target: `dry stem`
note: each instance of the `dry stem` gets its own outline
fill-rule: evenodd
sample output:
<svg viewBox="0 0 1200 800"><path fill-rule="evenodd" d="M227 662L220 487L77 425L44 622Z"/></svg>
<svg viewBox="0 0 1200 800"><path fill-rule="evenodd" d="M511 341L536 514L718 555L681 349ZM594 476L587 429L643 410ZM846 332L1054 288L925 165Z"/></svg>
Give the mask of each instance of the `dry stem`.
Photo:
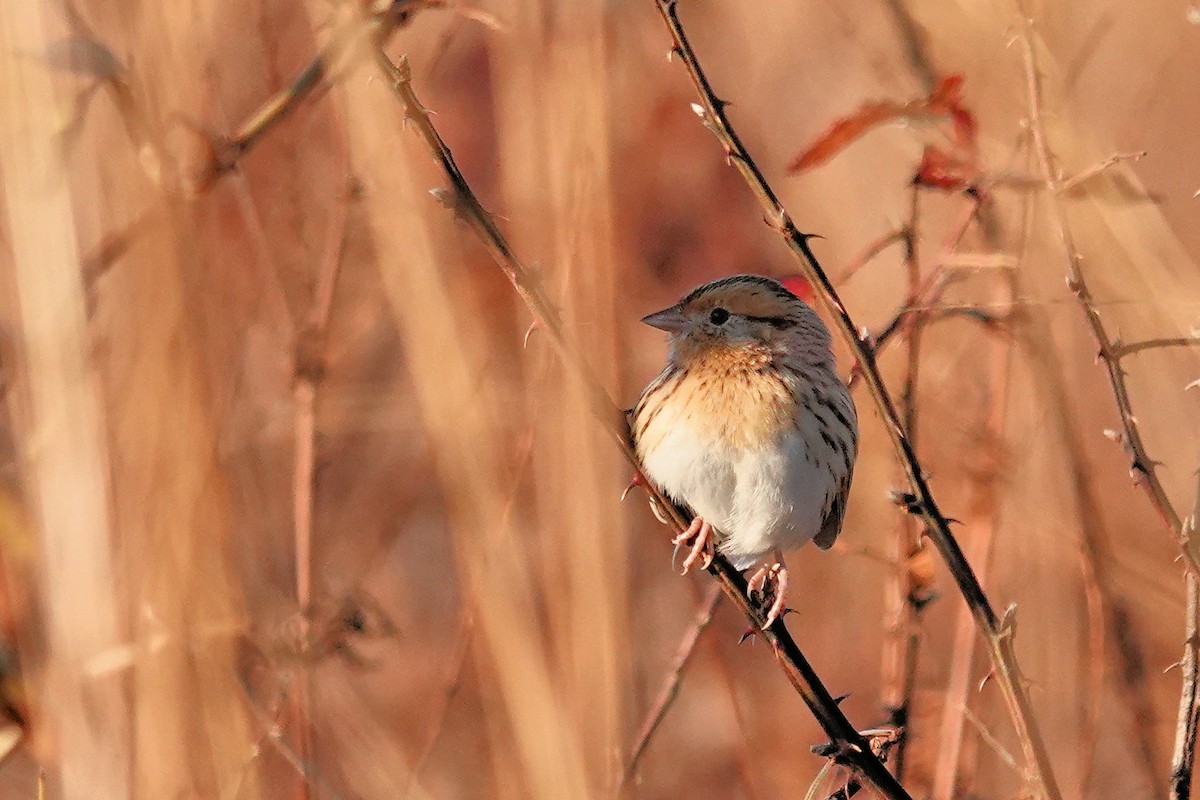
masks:
<svg viewBox="0 0 1200 800"><path fill-rule="evenodd" d="M922 637L918 626L921 612L928 599L927 589L911 568L925 547L914 517L904 514L898 520L895 543L899 568L894 572L890 581L888 604L891 610L891 636L884 658L885 679L884 696L890 723L900 732L895 747L893 770L898 779L903 780L907 763L912 700L916 684L917 658ZM918 412L917 401L922 335L928 315L903 314L900 327L907 344L906 370L899 403L906 433L916 450ZM921 270L917 247L920 204L920 188L914 181L910 191L910 214L903 230L904 255L908 289L906 307L911 308L917 305L921 291Z"/></svg>
<svg viewBox="0 0 1200 800"><path fill-rule="evenodd" d="M1099 349L1098 357L1104 364L1122 424L1122 441L1131 459L1131 470L1136 484L1142 487L1179 547L1188 571L1186 576L1188 613L1185 651L1181 662L1183 673L1179 714L1171 772L1169 797L1179 800L1189 797L1196 741L1198 680L1197 642L1200 638L1200 591L1196 585L1200 572L1200 539L1184 526L1156 474L1156 463L1148 455L1133 413L1125 373L1119 363L1121 357L1142 348L1126 349L1108 333L1081 267L1082 258L1069 227L1060 197L1064 183L1057 169L1045 132L1040 74L1034 40L1033 20L1023 14L1020 38L1026 82L1030 128L1041 176L1048 194L1048 209L1067 264L1068 286L1078 300L1089 329Z"/></svg>
<svg viewBox="0 0 1200 800"><path fill-rule="evenodd" d="M910 485L912 493L903 499L910 512L921 517L957 583L986 642L993 667L1023 749L1029 775L1039 795L1054 800L1061 797L1017 662L1013 642L1015 630L1015 608L1011 607L999 618L950 530L948 521L935 501L889 393L876 366L873 350L862 337L808 243L810 235L800 232L740 140L725 114L727 102L718 98L705 76L684 32L677 13L677 0L655 0L656 6L672 36L675 54L682 59L702 100L701 119L721 143L731 164L738 170L764 210L769 224L781 234L826 311L834 317L835 326L858 361Z"/></svg>
<svg viewBox="0 0 1200 800"><path fill-rule="evenodd" d="M670 705L678 693L684 672L689 664L701 635L711 622L721 597L720 585L714 583L707 591L677 650L670 669L654 702L645 716L622 777L621 786L626 785L636 773L642 756L650 740L665 717Z"/></svg>
<svg viewBox="0 0 1200 800"><path fill-rule="evenodd" d="M515 256L489 212L484 209L458 168L451 153L412 89L410 68L405 58L394 65L382 49L382 40L376 39L375 56L390 85L405 109L406 117L442 168L452 187L434 193L478 236L550 340L562 363L573 372L592 402L593 409L653 498L664 508L677 532L687 528L684 512L672 504L643 474L632 444L627 419L605 391L567 333L555 309L531 270ZM910 797L847 719L813 670L781 620L764 629L764 612L749 601L744 577L719 555L708 568L727 596L751 622L771 648L787 678L800 695L832 741L831 758L856 770L893 800Z"/></svg>

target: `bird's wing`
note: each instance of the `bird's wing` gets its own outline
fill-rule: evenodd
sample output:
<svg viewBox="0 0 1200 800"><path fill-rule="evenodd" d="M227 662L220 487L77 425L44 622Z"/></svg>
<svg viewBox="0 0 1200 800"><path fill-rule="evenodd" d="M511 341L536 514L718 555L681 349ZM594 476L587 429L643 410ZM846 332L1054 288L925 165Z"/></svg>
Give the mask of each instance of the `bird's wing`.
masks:
<svg viewBox="0 0 1200 800"><path fill-rule="evenodd" d="M851 470L839 484L836 488L825 512L821 528L812 541L821 549L826 551L833 546L840 532L843 523L852 475L853 464Z"/></svg>

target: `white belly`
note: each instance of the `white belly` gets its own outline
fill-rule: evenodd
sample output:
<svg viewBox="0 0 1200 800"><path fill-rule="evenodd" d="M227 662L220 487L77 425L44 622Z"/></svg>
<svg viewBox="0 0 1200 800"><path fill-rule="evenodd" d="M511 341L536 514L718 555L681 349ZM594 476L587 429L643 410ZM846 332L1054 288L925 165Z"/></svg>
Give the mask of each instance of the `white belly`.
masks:
<svg viewBox="0 0 1200 800"><path fill-rule="evenodd" d="M644 459L647 473L669 496L690 506L696 513L714 525L722 535L720 549L737 569L745 569L777 547L787 550L798 548L813 538L820 529L825 502L833 483L828 467L807 456L799 434L791 431L771 446L750 448L733 447L677 421L664 419L655 423L667 426L662 439Z"/></svg>

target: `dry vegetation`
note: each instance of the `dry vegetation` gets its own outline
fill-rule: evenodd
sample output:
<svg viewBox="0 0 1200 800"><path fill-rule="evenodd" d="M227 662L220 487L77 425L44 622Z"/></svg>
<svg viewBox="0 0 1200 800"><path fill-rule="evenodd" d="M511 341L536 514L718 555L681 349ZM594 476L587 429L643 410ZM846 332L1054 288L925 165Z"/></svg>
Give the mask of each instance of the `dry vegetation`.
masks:
<svg viewBox="0 0 1200 800"><path fill-rule="evenodd" d="M1196 65L1200 56L1200 13L1180 3L880 1L870 3L679 0L679 18L724 108L696 92L653 0L483 0L479 3L220 0L192 3L2 0L0 12L0 796L7 798L379 798L820 797L860 787L850 769L809 751L828 738L775 664L776 634L738 644L748 620L701 575L675 575L666 531L637 496L618 502L632 470L597 411L597 387L626 407L662 363L663 338L636 321L703 280L737 271L816 275L788 246L723 148L722 109L799 229L825 237L810 243L855 324L869 329L885 384L930 487L995 610L989 647L921 518L938 527L920 487L910 516L894 500L912 490L866 380L855 380L863 444L845 531L836 551L795 556L792 635L859 729L905 729L887 759L913 798L1186 798L1188 781L1171 777L1194 746L1195 586L1184 581L1200 550L1189 536L1200 456L1195 325L1200 324ZM1012 646L1027 684L1029 719L988 664ZM451 184L421 135L438 130L474 194ZM403 53L428 119L391 86ZM838 354L848 375L865 352L848 336ZM497 216L490 232L471 197Z"/></svg>

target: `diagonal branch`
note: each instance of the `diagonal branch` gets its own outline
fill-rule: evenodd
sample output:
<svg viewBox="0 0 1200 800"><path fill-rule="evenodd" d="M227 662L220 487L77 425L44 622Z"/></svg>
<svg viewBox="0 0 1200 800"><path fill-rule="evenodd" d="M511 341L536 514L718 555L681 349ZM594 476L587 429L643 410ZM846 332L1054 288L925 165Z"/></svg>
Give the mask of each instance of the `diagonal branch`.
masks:
<svg viewBox="0 0 1200 800"><path fill-rule="evenodd" d="M654 0L674 41L673 53L682 59L701 98L700 118L721 143L731 164L739 171L764 210L769 224L781 234L826 311L833 316L836 328L858 361L910 486L910 493L902 499L910 512L920 517L946 562L986 642L994 671L1023 749L1029 775L1038 795L1053 800L1061 797L1018 665L1014 649L1015 611L1011 606L1002 619L998 617L950 530L948 521L937 505L889 393L876 366L874 352L861 335L808 244L811 235L800 232L740 140L725 113L727 103L716 96L686 36L677 13L677 0Z"/></svg>
<svg viewBox="0 0 1200 800"><path fill-rule="evenodd" d="M612 400L575 345L534 273L514 253L492 217L482 206L456 164L452 154L413 91L410 66L405 58L394 64L382 49L382 41L377 38L374 44L375 56L388 84L404 107L407 119L445 173L451 188L434 191L436 197L476 234L550 340L561 361L574 375L590 398L594 411L654 500L661 505L674 529L681 532L687 528L686 514L667 499L644 475L633 447L627 418ZM768 644L786 676L830 738L829 757L861 774L891 800L909 800L909 795L870 748L869 744L847 719L780 619L764 629L764 611L749 601L745 578L718 554L707 570L718 582L727 597L746 616Z"/></svg>
<svg viewBox="0 0 1200 800"><path fill-rule="evenodd" d="M1195 347L1200 346L1200 336L1192 336L1182 337L1159 338L1129 343L1124 343L1118 339L1112 340L1111 351L1114 357L1121 359L1139 352L1154 349L1161 349L1175 347Z"/></svg>
<svg viewBox="0 0 1200 800"><path fill-rule="evenodd" d="M669 708L678 693L684 672L692 658L701 635L713 620L714 614L721 597L720 586L714 583L707 592L675 654L671 667L655 700L641 725L636 742L632 748L621 782L622 786L627 785L637 772L640 761L650 740L664 719Z"/></svg>
<svg viewBox="0 0 1200 800"><path fill-rule="evenodd" d="M1185 800L1190 796L1198 729L1200 725L1200 678L1197 673L1200 660L1200 586L1194 577L1189 575L1187 581L1187 638L1180 666L1182 674L1182 681L1168 795L1171 800ZM1189 535L1195 535L1200 514L1200 486L1198 486L1191 514L1185 523L1185 532Z"/></svg>
<svg viewBox="0 0 1200 800"><path fill-rule="evenodd" d="M1029 114L1028 120L1042 179L1048 195L1048 207L1067 266L1068 286L1078 300L1089 329L1099 349L1098 357L1104 364L1122 425L1121 440L1130 456L1132 474L1137 485L1141 486L1179 547L1186 567L1187 601L1186 643L1181 665L1183 672L1179 713L1170 780L1169 798L1184 800L1189 797L1195 755L1197 727L1200 717L1198 705L1200 662L1200 589L1197 582L1200 575L1200 541L1191 525L1185 526L1156 473L1156 465L1147 452L1132 409L1125 373L1120 364L1121 357L1148 347L1191 344L1187 341L1152 340L1146 347L1124 346L1110 335L1101 317L1081 266L1082 257L1075 243L1060 197L1064 181L1054 166L1054 158L1045 133L1040 74L1034 41L1033 20L1022 13L1021 43Z"/></svg>
<svg viewBox="0 0 1200 800"><path fill-rule="evenodd" d="M1031 131L1044 185L1049 195L1048 207L1067 265L1068 286L1079 302L1089 329L1099 349L1098 358L1104 364L1117 406L1123 430L1123 442L1131 456L1131 467L1137 482L1147 493L1152 504L1166 524L1179 545L1185 563L1189 571L1200 577L1200 540L1183 536L1181 521L1156 474L1156 463L1148 455L1133 413L1125 373L1119 363L1121 356L1131 353L1111 337L1099 313L1096 302L1081 266L1082 258L1067 222L1059 195L1062 179L1053 165L1053 155L1047 142L1042 115L1041 84L1033 43L1032 21L1026 18L1021 38L1027 85Z"/></svg>

